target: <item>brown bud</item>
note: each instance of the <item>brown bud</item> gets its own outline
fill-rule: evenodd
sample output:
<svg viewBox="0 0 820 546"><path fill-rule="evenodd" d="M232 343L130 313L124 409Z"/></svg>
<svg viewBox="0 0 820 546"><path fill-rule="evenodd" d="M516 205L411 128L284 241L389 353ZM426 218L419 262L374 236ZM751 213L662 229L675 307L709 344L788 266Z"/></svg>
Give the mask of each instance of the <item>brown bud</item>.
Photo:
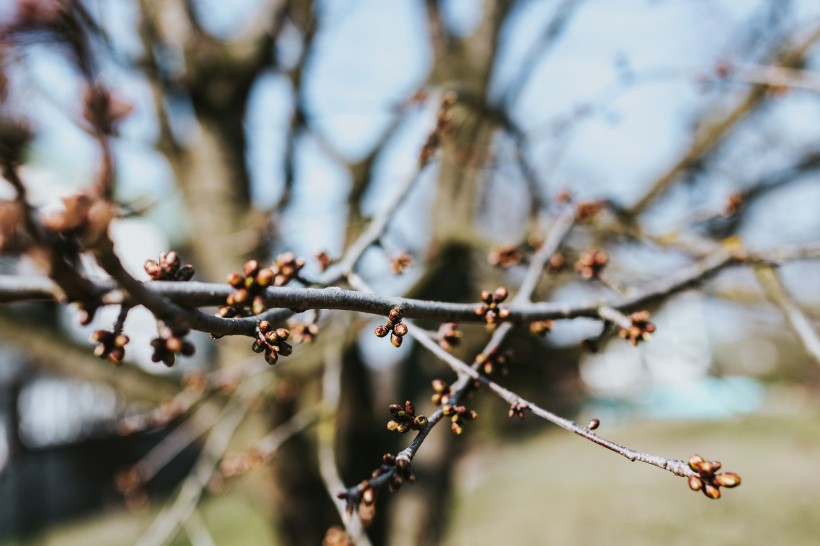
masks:
<svg viewBox="0 0 820 546"><path fill-rule="evenodd" d="M403 338L402 337L395 334L391 334L391 342L393 346L397 348L401 346Z"/></svg>
<svg viewBox="0 0 820 546"><path fill-rule="evenodd" d="M688 486L694 491L700 491L703 486L703 481L699 477L695 476L690 476L688 479Z"/></svg>
<svg viewBox="0 0 820 546"><path fill-rule="evenodd" d="M738 474L730 472L719 474L713 479L714 483L718 485L723 487L732 488L741 485L741 478Z"/></svg>
<svg viewBox="0 0 820 546"><path fill-rule="evenodd" d="M506 299L508 295L508 290L504 287L498 287L494 293L494 300L498 303L502 302Z"/></svg>
<svg viewBox="0 0 820 546"><path fill-rule="evenodd" d="M235 272L228 275L227 279L227 283L231 286L235 288L241 288L244 284L244 277L239 273Z"/></svg>
<svg viewBox="0 0 820 546"><path fill-rule="evenodd" d="M711 499L715 500L720 498L721 494L718 487L708 483L705 483L702 490L705 496Z"/></svg>
<svg viewBox="0 0 820 546"><path fill-rule="evenodd" d="M181 266L176 275L178 280L183 281L188 281L192 279L195 274L195 270L193 266L189 264Z"/></svg>
<svg viewBox="0 0 820 546"><path fill-rule="evenodd" d="M389 332L388 328L384 325L380 325L375 328L375 335L379 337L386 337Z"/></svg>
<svg viewBox="0 0 820 546"><path fill-rule="evenodd" d="M408 330L408 327L403 323L398 323L393 327L393 331L395 335L399 336L403 336L407 334Z"/></svg>
<svg viewBox="0 0 820 546"><path fill-rule="evenodd" d="M243 267L243 271L246 277L252 277L258 272L259 268L259 263L256 259L251 259L245 263Z"/></svg>
<svg viewBox="0 0 820 546"><path fill-rule="evenodd" d="M144 269L151 278L156 279L161 275L161 268L159 264L153 260L149 259L144 263Z"/></svg>
<svg viewBox="0 0 820 546"><path fill-rule="evenodd" d="M252 309L253 314L258 315L262 313L266 310L266 307L264 299L261 295L258 295L253 298L252 306L251 311Z"/></svg>
<svg viewBox="0 0 820 546"><path fill-rule="evenodd" d="M391 323L397 323L401 321L403 317L401 310L398 308L394 308L389 311L388 317Z"/></svg>
<svg viewBox="0 0 820 546"><path fill-rule="evenodd" d="M688 463L691 469L697 472L700 470L700 466L704 461L703 457L699 455L695 454L689 459Z"/></svg>
<svg viewBox="0 0 820 546"><path fill-rule="evenodd" d="M282 356L290 356L292 353L292 346L286 342L282 341L278 344L279 352Z"/></svg>
<svg viewBox="0 0 820 546"><path fill-rule="evenodd" d="M448 392L449 388L448 384L444 381L440 379L434 379L432 382L432 387L435 393L441 393Z"/></svg>
<svg viewBox="0 0 820 546"><path fill-rule="evenodd" d="M593 419L590 419L587 425L587 429L591 430L595 430L598 428L600 424L600 420L596 418L591 418Z"/></svg>

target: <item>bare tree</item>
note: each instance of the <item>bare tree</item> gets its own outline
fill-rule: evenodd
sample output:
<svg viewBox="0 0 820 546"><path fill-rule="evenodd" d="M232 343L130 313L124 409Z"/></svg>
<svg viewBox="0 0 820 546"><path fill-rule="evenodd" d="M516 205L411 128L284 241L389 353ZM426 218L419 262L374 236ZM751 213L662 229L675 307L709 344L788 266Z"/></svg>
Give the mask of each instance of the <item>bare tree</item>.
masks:
<svg viewBox="0 0 820 546"><path fill-rule="evenodd" d="M568 109L536 108L532 98L564 84L544 76L543 65L565 53L567 33L577 18L600 8L578 0L543 3L485 0L464 26L450 3L431 0L402 6L419 18L415 47L430 50L424 68L400 98L364 105L384 118L366 151L350 154L328 127L314 95L332 48L332 33L354 15L331 3L263 0L241 30L228 32L216 24L229 8L185 0L138 0L116 20L134 30L131 45L98 3L73 0L19 0L2 27L0 159L9 197L0 202L0 247L4 256L0 303L48 302L79 307L81 324L91 324L100 309L118 308L114 326L93 331L93 348L72 345L67 328L51 327L44 341L41 322L21 319L31 308L11 305L2 314L4 342L15 343L59 373L112 382L124 397L154 403L153 409L116 417L121 432L131 433L179 424L136 463L113 478L129 503L144 502L146 485L185 448L202 441L194 467L140 539L140 544L167 544L178 532L203 545L211 540L197 508L207 489L267 468L275 499L269 509L283 543L383 543L401 535L407 543L430 544L442 537L451 490L451 470L476 417L480 396L501 398L513 417L545 420L622 456L673 473L712 500L742 481L718 462L685 452L673 459L621 445L598 431L599 419L580 424L560 415L579 390L558 387L576 379L582 351L605 350L614 336L635 347L651 343L654 313L675 295L690 289L717 298L710 279L728 270L754 270L766 297L779 306L808 356L820 363L817 327L778 273L783 263L820 258L818 233L792 242L787 234L771 245L748 244L745 230L769 216L763 198L817 177L817 144L792 137L761 161L747 159L764 153L748 134L773 127L786 101L816 101L817 75L809 70L820 30L795 16L790 2L774 3L740 21L721 55L707 66L635 67L629 58L616 58L613 83L594 95L580 88ZM617 100L657 81L702 88L684 144L662 162L647 157L653 175L622 185L617 174L569 167L578 133L611 113ZM43 46L72 67L75 123L94 147L93 175L56 208L41 209L31 193L29 144L48 129L25 104L31 59ZM141 202L123 196L125 131L133 108L114 76L119 70L140 82L156 128L152 157L167 164L177 193L154 204L160 220L183 215L186 235L177 248L146 260L143 273L124 264L129 242L113 235L123 219L155 214ZM254 143L254 96L271 76L284 90L286 118L276 129L282 142L276 191L257 180L249 159ZM169 367L207 346L212 352L184 375L160 376L128 362L133 343L123 331L130 315L143 306L158 322L149 357ZM374 334L397 349L391 379L366 364L380 349L363 349L362 336L373 328L368 315L380 318ZM549 343L555 324L591 318L597 330L563 349ZM332 162L346 183L307 198L313 161ZM236 445L242 427L270 429L250 447ZM331 208L338 248L316 229ZM548 393L531 388L532 377L546 378L555 389ZM515 35L527 18L538 23L526 39ZM190 332L204 332L219 341L197 343ZM435 428L451 428L428 449ZM90 352L117 367L86 362ZM509 348L535 357L522 363ZM305 260L289 248L315 252ZM745 156L749 168L733 167ZM555 298L563 289L574 298Z"/></svg>

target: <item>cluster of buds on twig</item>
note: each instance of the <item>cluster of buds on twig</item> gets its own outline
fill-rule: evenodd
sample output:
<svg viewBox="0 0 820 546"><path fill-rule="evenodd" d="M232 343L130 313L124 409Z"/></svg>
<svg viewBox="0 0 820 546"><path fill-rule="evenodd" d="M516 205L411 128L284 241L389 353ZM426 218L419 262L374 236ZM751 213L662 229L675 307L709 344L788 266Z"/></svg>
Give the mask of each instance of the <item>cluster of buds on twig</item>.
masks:
<svg viewBox="0 0 820 546"><path fill-rule="evenodd" d="M267 321L264 320L259 322L257 329L257 338L252 345L252 350L257 353L264 352L266 361L271 365L277 364L279 356L290 356L292 353L292 346L287 341L290 335L289 329L281 328L274 329L272 325Z"/></svg>
<svg viewBox="0 0 820 546"><path fill-rule="evenodd" d="M463 432L463 426L466 421L474 421L478 416L476 410L469 410L466 406L458 405L446 404L442 406L442 412L444 416L450 417L451 423L451 430L457 435L461 435Z"/></svg>
<svg viewBox="0 0 820 546"><path fill-rule="evenodd" d="M408 328L402 321L403 316L401 310L398 308L392 308L388 315L388 321L383 325L376 326L375 333L377 337L386 337L389 333L391 337L391 343L397 348L401 346L403 338L408 333Z"/></svg>
<svg viewBox="0 0 820 546"><path fill-rule="evenodd" d="M437 406L445 405L449 403L451 396L451 392L449 384L440 379L434 379L432 382L432 386L434 393L431 398L432 403Z"/></svg>
<svg viewBox="0 0 820 546"><path fill-rule="evenodd" d="M529 324L529 330L531 334L536 335L543 337L553 328L554 324L552 320L545 320L541 321L534 321Z"/></svg>
<svg viewBox="0 0 820 546"><path fill-rule="evenodd" d="M91 340L96 343L94 350L94 355L100 358L106 359L116 365L120 364L124 358L125 354L125 346L129 341L129 337L117 331L97 330L91 335Z"/></svg>
<svg viewBox="0 0 820 546"><path fill-rule="evenodd" d="M62 198L64 208L44 214L41 218L43 226L68 238L75 238L83 248L93 248L104 239L107 234L108 227L115 214L113 205L107 201L95 195L84 193L79 193Z"/></svg>
<svg viewBox="0 0 820 546"><path fill-rule="evenodd" d="M319 334L320 330L318 326L315 322L304 323L298 322L289 323L290 339L294 344L307 344L312 343L317 335Z"/></svg>
<svg viewBox="0 0 820 546"><path fill-rule="evenodd" d="M346 511L349 516L362 504L366 507L373 507L377 499L376 489L371 485L372 481L388 473L392 473L387 482L388 490L392 492L397 492L405 482L413 484L417 480L408 458L399 458L391 454L384 454L382 458L382 464L372 472L371 479L363 481L357 486L337 494L338 498L346 501Z"/></svg>
<svg viewBox="0 0 820 546"><path fill-rule="evenodd" d="M498 374L503 375L507 375L508 371L508 366L512 359L514 352L510 349L499 350L497 348L488 353L480 353L476 356L475 361L481 368L485 375L493 375Z"/></svg>
<svg viewBox="0 0 820 546"><path fill-rule="evenodd" d="M575 215L575 220L580 223L585 223L594 219L606 206L605 202L601 201L589 201L580 203L576 206Z"/></svg>
<svg viewBox="0 0 820 546"><path fill-rule="evenodd" d="M222 477L228 479L240 477L252 469L260 467L264 462L264 456L256 448L246 452L232 453L224 457L220 463L219 468Z"/></svg>
<svg viewBox="0 0 820 546"><path fill-rule="evenodd" d="M416 479L415 475L408 460L404 458L397 458L390 454L383 455L383 466L395 466L395 472L388 482L388 491L395 492L402 486L404 482L415 483Z"/></svg>
<svg viewBox="0 0 820 546"><path fill-rule="evenodd" d="M490 252L488 256L488 263L493 266L506 269L521 264L524 260L524 254L518 245L511 244L506 244Z"/></svg>
<svg viewBox="0 0 820 546"><path fill-rule="evenodd" d="M499 287L493 292L487 291L482 291L481 296L482 303L475 311L476 315L483 316L486 323L487 329L493 330L497 325L499 320L507 319L510 313L509 309L500 305L508 296L507 288Z"/></svg>
<svg viewBox="0 0 820 546"><path fill-rule="evenodd" d="M451 131L453 127L452 116L450 110L457 100L457 94L453 91L447 91L443 97L437 115L436 122L436 126L428 136L423 145L419 155L419 164L424 165L431 161L441 143L442 137Z"/></svg>
<svg viewBox="0 0 820 546"><path fill-rule="evenodd" d="M249 314L260 314L267 309L265 302L264 293L269 286L283 286L293 279L297 277L305 262L303 258L296 258L293 254L288 252L277 257L273 264L267 267L262 267L257 260L252 259L244 264L242 273L234 272L228 276L227 281L235 290L227 297L226 306L221 307L217 314L221 317L247 316Z"/></svg>
<svg viewBox="0 0 820 546"><path fill-rule="evenodd" d="M150 341L153 351L151 358L153 362L162 362L169 367L173 366L176 358L176 354L180 354L184 356L190 356L194 354L195 348L193 344L184 338L190 331L188 328L177 326L169 326L165 324L161 324L158 329L159 336Z"/></svg>
<svg viewBox="0 0 820 546"><path fill-rule="evenodd" d="M419 431L427 427L428 419L423 415L416 415L414 406L411 401L406 401L404 406L397 404L391 404L388 408L393 418L387 422L387 429L391 431L396 431L404 433L410 430L414 430Z"/></svg>
<svg viewBox="0 0 820 546"><path fill-rule="evenodd" d="M515 416L522 420L524 419L526 410L530 409L529 405L525 403L519 401L512 404L508 412L508 417L511 418Z"/></svg>
<svg viewBox="0 0 820 546"><path fill-rule="evenodd" d="M743 206L744 202L742 194L739 192L733 192L728 198L723 212L723 216L730 217L738 213Z"/></svg>
<svg viewBox="0 0 820 546"><path fill-rule="evenodd" d="M628 328L621 327L618 334L634 347L641 341L648 341L652 334L656 329L655 324L649 321L650 313L646 310L633 312L629 317L632 325Z"/></svg>
<svg viewBox="0 0 820 546"><path fill-rule="evenodd" d="M143 480L137 469L133 467L129 467L117 472L114 479L114 485L116 489L123 497L127 506L132 509L144 506L148 501L147 493L145 493Z"/></svg>
<svg viewBox="0 0 820 546"><path fill-rule="evenodd" d="M114 95L108 90L100 85L92 85L85 88L83 116L85 120L95 130L106 135L115 135L118 124L130 115L134 108L132 104Z"/></svg>
<svg viewBox="0 0 820 546"><path fill-rule="evenodd" d="M695 491L702 491L704 495L711 499L719 499L721 495L720 491L720 487L732 488L741 485L741 478L738 474L730 472L718 473L722 465L720 461L708 461L696 454L691 457L688 462L690 468L699 474L696 476L690 476L688 480L688 484L691 489Z"/></svg>
<svg viewBox="0 0 820 546"><path fill-rule="evenodd" d="M591 250L581 254L575 265L575 269L584 279L597 279L607 264L608 260L608 256L605 252L598 250Z"/></svg>
<svg viewBox="0 0 820 546"><path fill-rule="evenodd" d="M406 251L402 251L397 255L393 257L390 261L390 268L392 273L397 275L403 273L407 268L411 266L413 262L413 256Z"/></svg>
<svg viewBox="0 0 820 546"><path fill-rule="evenodd" d="M438 329L436 337L439 346L446 351L451 352L456 345L457 347L460 343L462 338L462 332L457 329L457 325L453 322L443 323Z"/></svg>
<svg viewBox="0 0 820 546"><path fill-rule="evenodd" d="M320 271L324 271L332 264L334 260L328 255L326 251L322 250L314 254L314 257L317 262Z"/></svg>
<svg viewBox="0 0 820 546"><path fill-rule="evenodd" d="M174 250L167 253L162 252L159 256L158 262L151 259L147 260L144 265L144 269L151 279L155 281L188 281L194 276L195 272L193 265L189 264L182 264L178 254Z"/></svg>

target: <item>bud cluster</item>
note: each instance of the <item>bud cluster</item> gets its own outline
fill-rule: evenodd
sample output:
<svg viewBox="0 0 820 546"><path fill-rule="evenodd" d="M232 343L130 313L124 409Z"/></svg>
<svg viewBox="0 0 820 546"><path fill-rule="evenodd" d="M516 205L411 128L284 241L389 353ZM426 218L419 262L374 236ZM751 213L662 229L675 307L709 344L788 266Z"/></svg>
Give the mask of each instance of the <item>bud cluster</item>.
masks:
<svg viewBox="0 0 820 546"><path fill-rule="evenodd" d="M511 417L515 416L524 421L524 411L530 409L530 405L523 402L515 402L514 404L510 404L510 411L507 412L507 417Z"/></svg>
<svg viewBox="0 0 820 546"><path fill-rule="evenodd" d="M379 475L374 472L374 478L383 473L382 469L387 468L395 467L395 472L388 482L388 490L395 493L402 486L404 482L415 483L416 477L408 460L404 458L397 458L391 454L385 454L383 457L383 463L378 471Z"/></svg>
<svg viewBox="0 0 820 546"><path fill-rule="evenodd" d="M239 477L243 475L249 471L262 465L264 461L263 455L256 449L247 452L233 453L228 455L221 460L219 467L220 473L222 477L227 479Z"/></svg>
<svg viewBox="0 0 820 546"><path fill-rule="evenodd" d="M450 387L446 382L440 379L434 379L432 382L432 386L434 393L431 398L432 403L437 406L445 405L448 404L451 396Z"/></svg>
<svg viewBox="0 0 820 546"><path fill-rule="evenodd" d="M103 330L97 330L91 335L91 340L96 343L94 350L94 355L100 358L107 359L114 364L117 365L121 363L125 354L125 345L129 342L129 338L120 332Z"/></svg>
<svg viewBox="0 0 820 546"><path fill-rule="evenodd" d="M724 216L729 217L733 216L738 213L744 204L743 195L739 192L734 192L728 197L723 213Z"/></svg>
<svg viewBox="0 0 820 546"><path fill-rule="evenodd" d="M524 261L524 254L518 246L511 244L506 244L492 251L488 256L488 263L493 266L506 269L520 264Z"/></svg>
<svg viewBox="0 0 820 546"><path fill-rule="evenodd" d="M536 335L543 337L553 328L554 324L552 320L545 320L541 321L534 321L529 324L529 330L531 334Z"/></svg>
<svg viewBox="0 0 820 546"><path fill-rule="evenodd" d="M499 287L493 293L486 290L481 292L481 299L482 303L475 311L476 315L484 317L487 329L491 330L495 328L500 320L508 318L510 314L509 309L500 305L508 296L507 288Z"/></svg>
<svg viewBox="0 0 820 546"><path fill-rule="evenodd" d="M404 406L397 404L391 404L388 408L393 418L387 422L387 429L391 431L396 431L404 433L410 430L414 430L418 431L427 427L428 423L428 419L423 415L416 415L414 406L411 401L406 401Z"/></svg>
<svg viewBox="0 0 820 546"><path fill-rule="evenodd" d="M576 207L575 220L580 223L585 223L594 219L606 206L603 201L590 201L579 203Z"/></svg>
<svg viewBox="0 0 820 546"><path fill-rule="evenodd" d="M294 322L289 324L290 338L293 343L299 344L308 343L306 344L312 343L321 330L315 322L306 323Z"/></svg>
<svg viewBox="0 0 820 546"><path fill-rule="evenodd" d="M451 423L451 430L457 435L461 435L463 432L463 426L465 421L474 421L478 416L476 410L469 410L463 405L456 406L451 404L446 404L442 406L442 412L444 416L450 417Z"/></svg>
<svg viewBox="0 0 820 546"><path fill-rule="evenodd" d="M292 353L292 346L287 341L290 335L289 329L281 328L274 329L268 321L264 320L259 322L257 329L257 338L252 345L252 350L257 353L264 352L266 361L271 365L277 364L279 356L290 356Z"/></svg>
<svg viewBox="0 0 820 546"><path fill-rule="evenodd" d="M65 237L75 238L80 245L85 248L92 248L98 244L106 237L109 225L115 214L112 204L97 196L85 193L79 193L62 198L64 208L46 213L41 218L42 225L49 230L59 233Z"/></svg>
<svg viewBox="0 0 820 546"><path fill-rule="evenodd" d="M708 461L696 454L691 457L688 462L690 468L699 475L689 477L688 482L689 487L695 491L702 491L704 495L711 499L719 499L721 495L719 487L733 488L741 485L741 478L738 474L730 472L717 473L722 466L720 461Z"/></svg>
<svg viewBox="0 0 820 546"><path fill-rule="evenodd" d="M598 250L591 250L581 254L574 267L577 272L585 279L598 279L608 261L608 257L605 252Z"/></svg>
<svg viewBox="0 0 820 546"><path fill-rule="evenodd" d="M361 510L360 504L371 509L377 500L377 490L371 485L371 481L391 472L387 484L389 492L397 492L405 482L413 484L417 479L411 467L410 461L405 458L399 458L389 453L383 455L381 465L371 473L371 479L362 481L357 487L338 493L336 497L346 501L346 513L351 516L357 506Z"/></svg>
<svg viewBox="0 0 820 546"><path fill-rule="evenodd" d="M144 265L144 269L151 279L155 281L188 281L194 276L195 272L194 267L190 264L182 264L178 255L175 251L160 254L158 262L151 259L147 260Z"/></svg>
<svg viewBox="0 0 820 546"><path fill-rule="evenodd" d="M190 356L194 354L195 348L193 344L184 338L190 331L188 328L176 326L172 327L167 325L162 324L158 329L159 337L153 339L150 343L153 349L153 353L151 357L153 362L163 362L167 367L172 367L175 362L175 354L180 354L184 356Z"/></svg>
<svg viewBox="0 0 820 546"><path fill-rule="evenodd" d="M319 271L324 271L332 264L334 260L328 255L326 251L322 250L314 254L314 258L316 259L318 265Z"/></svg>
<svg viewBox="0 0 820 546"><path fill-rule="evenodd" d="M226 306L221 307L218 312L218 316L227 318L239 316L258 315L267 309L264 296L265 290L271 286L283 286L296 277L305 263L304 259L295 257L292 253L288 252L277 257L273 264L263 268L257 260L252 259L244 264L242 273L234 272L228 276L227 281L235 290L227 297Z"/></svg>
<svg viewBox="0 0 820 546"><path fill-rule="evenodd" d="M462 336L462 332L457 329L457 325L453 322L445 323L440 326L437 333L437 340L440 347L448 352L452 351L454 347L460 344Z"/></svg>
<svg viewBox="0 0 820 546"><path fill-rule="evenodd" d="M452 115L450 110L457 101L457 94L453 91L447 91L443 97L437 115L435 128L428 136L423 145L419 155L419 164L424 165L431 161L437 150L441 144L442 137L453 130Z"/></svg>
<svg viewBox="0 0 820 546"><path fill-rule="evenodd" d="M649 322L650 315L649 311L644 310L631 313L629 317L631 324L630 328L620 328L619 335L632 345L635 346L641 341L648 341L652 334L656 329L655 323Z"/></svg>
<svg viewBox="0 0 820 546"><path fill-rule="evenodd" d="M379 337L386 337L389 333L391 342L397 348L401 346L404 337L408 331L408 327L402 322L403 316L401 311L398 307L391 309L388 315L388 321L383 325L376 326L375 335Z"/></svg>
<svg viewBox="0 0 820 546"><path fill-rule="evenodd" d="M514 352L510 349L506 349L500 352L497 348L488 353L480 353L475 357L475 362L479 364L484 374L488 376L498 374L506 376L508 373L508 366L512 359Z"/></svg>
<svg viewBox="0 0 820 546"><path fill-rule="evenodd" d="M413 256L406 251L402 251L397 255L390 260L390 269L393 274L402 274L407 268L411 266L413 262Z"/></svg>

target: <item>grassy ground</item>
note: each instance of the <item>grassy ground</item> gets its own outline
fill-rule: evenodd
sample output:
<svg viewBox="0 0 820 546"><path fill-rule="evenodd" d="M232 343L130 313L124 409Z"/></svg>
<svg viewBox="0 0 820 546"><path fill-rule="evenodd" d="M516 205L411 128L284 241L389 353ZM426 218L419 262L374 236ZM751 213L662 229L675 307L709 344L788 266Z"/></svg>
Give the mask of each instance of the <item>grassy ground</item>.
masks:
<svg viewBox="0 0 820 546"><path fill-rule="evenodd" d="M453 523L445 541L446 546L517 545L758 545L807 545L820 543L820 421L814 416L751 416L741 420L720 423L636 422L615 431L604 422L600 434L635 448L682 459L696 452L710 458L721 458L726 469L740 473L745 481L739 489L724 491L724 498L714 502L688 489L685 481L659 469L628 461L562 431L553 430L530 439L476 449L459 467L457 478L458 490L451 517ZM217 545L272 545L273 538L263 508L236 490L229 494L205 500L200 511ZM133 544L155 515L147 510L141 513L115 512L56 527L24 543L5 543L61 546ZM188 544L187 540L179 537L174 545Z"/></svg>
<svg viewBox="0 0 820 546"><path fill-rule="evenodd" d="M564 545L682 545L695 544L724 545L820 544L820 420L813 418L755 416L732 422L703 424L672 422L635 423L619 431L601 430L601 434L635 448L683 459L698 451L705 457L722 459L725 469L740 473L744 481L739 489L725 490L723 498L715 502L689 490L685 481L658 469L623 459L574 437L558 431L519 444L472 455L459 471L459 491L446 544L452 546L560 544Z"/></svg>

